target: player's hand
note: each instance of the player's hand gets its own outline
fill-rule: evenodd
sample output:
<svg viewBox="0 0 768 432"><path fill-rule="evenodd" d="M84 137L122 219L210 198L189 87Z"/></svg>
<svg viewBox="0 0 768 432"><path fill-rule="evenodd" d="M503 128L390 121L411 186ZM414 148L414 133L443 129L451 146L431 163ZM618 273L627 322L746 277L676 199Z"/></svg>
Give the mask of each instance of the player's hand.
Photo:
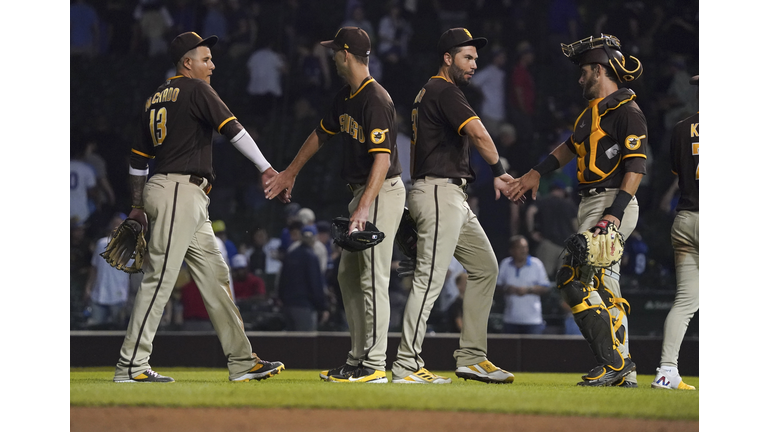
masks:
<svg viewBox="0 0 768 432"><path fill-rule="evenodd" d="M262 173L262 185L264 189L265 197L270 200L278 196L282 202L290 202L291 192L294 186L296 176L286 171L278 173L271 168Z"/></svg>
<svg viewBox="0 0 768 432"><path fill-rule="evenodd" d="M513 186L519 183L519 179L515 179L506 172L504 175L494 178L494 187L496 195L496 200L498 200L502 194L516 204L520 204L524 202L525 198L523 197L517 200L512 200L511 194Z"/></svg>
<svg viewBox="0 0 768 432"><path fill-rule="evenodd" d="M518 179L519 181L511 186L511 191L510 199L513 201L524 199L524 194L530 190L532 193L532 199L536 200L537 191L539 186L541 174L537 171L532 169L530 171Z"/></svg>
<svg viewBox="0 0 768 432"><path fill-rule="evenodd" d="M597 237L599 235L607 233L607 227L609 223L613 223L617 230L620 224L619 219L612 215L605 215L594 227L589 230L593 233L593 237Z"/></svg>
<svg viewBox="0 0 768 432"><path fill-rule="evenodd" d="M358 206L356 210L352 214L349 219L350 219L349 228L349 234L356 230L362 231L365 229L366 223L368 219L369 213L369 207Z"/></svg>
<svg viewBox="0 0 768 432"><path fill-rule="evenodd" d="M132 209L128 216L128 218L134 219L140 222L145 234L148 233L148 222L146 214L143 209Z"/></svg>

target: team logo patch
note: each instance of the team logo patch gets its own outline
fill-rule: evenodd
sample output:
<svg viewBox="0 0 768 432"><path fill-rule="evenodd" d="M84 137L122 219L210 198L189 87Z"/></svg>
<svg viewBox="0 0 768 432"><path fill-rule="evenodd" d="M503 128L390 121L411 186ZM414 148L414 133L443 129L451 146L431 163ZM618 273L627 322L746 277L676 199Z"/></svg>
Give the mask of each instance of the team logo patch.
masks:
<svg viewBox="0 0 768 432"><path fill-rule="evenodd" d="M641 143L641 140L646 138L646 135L639 136L639 137L635 135L628 135L625 141L625 146L630 150L636 150L640 147Z"/></svg>
<svg viewBox="0 0 768 432"><path fill-rule="evenodd" d="M374 129L371 133L370 138L371 136L371 141L375 144L379 144L383 142L386 138L386 133L390 130L386 129L384 130L378 129Z"/></svg>

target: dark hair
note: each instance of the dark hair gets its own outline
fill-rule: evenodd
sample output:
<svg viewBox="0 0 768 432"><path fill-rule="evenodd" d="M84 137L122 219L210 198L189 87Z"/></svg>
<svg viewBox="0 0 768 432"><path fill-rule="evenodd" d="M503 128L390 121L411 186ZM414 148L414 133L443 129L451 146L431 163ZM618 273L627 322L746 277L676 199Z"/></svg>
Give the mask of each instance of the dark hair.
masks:
<svg viewBox="0 0 768 432"><path fill-rule="evenodd" d="M589 65L594 72L596 70L598 65L602 66L605 72L605 74L608 78L609 79L618 85L619 81L617 76L613 69L608 66L598 63L593 63Z"/></svg>
<svg viewBox="0 0 768 432"><path fill-rule="evenodd" d="M350 53L358 62L366 66L368 66L369 62L369 57L367 56L361 56Z"/></svg>
<svg viewBox="0 0 768 432"><path fill-rule="evenodd" d="M453 58L460 52L462 47L464 46L457 46L451 48L447 51L446 52ZM440 67L441 67L445 64L444 62L444 58L441 54L441 58Z"/></svg>

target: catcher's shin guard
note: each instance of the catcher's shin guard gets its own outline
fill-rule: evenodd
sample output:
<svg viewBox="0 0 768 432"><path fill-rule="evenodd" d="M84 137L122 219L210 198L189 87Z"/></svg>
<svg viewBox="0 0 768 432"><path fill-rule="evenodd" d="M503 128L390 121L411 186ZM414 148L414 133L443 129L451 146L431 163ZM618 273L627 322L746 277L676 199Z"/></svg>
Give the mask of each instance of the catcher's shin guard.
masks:
<svg viewBox="0 0 768 432"><path fill-rule="evenodd" d="M594 278L596 290L603 302L606 306L612 318L612 322L616 338L619 344L626 344L626 317L630 311L630 306L627 300L623 298L615 296L605 283L604 278L612 276L607 275L605 269L596 269L596 274Z"/></svg>
<svg viewBox="0 0 768 432"><path fill-rule="evenodd" d="M616 340L610 315L605 307L601 304L592 305L588 301L589 293L595 289L583 283L579 278L579 269L565 263L558 272L556 278L558 288L563 299L571 308L575 321L591 349L599 365L605 365L620 369L623 364L622 358L616 348Z"/></svg>

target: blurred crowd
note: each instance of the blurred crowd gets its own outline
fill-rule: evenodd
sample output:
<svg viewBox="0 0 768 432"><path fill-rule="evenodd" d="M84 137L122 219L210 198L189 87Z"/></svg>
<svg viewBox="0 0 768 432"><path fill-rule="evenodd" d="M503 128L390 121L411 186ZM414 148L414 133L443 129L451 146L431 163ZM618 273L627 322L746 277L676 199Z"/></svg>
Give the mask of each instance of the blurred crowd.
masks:
<svg viewBox="0 0 768 432"><path fill-rule="evenodd" d="M343 85L321 40L331 39L341 25L365 28L372 40L371 74L390 92L399 114L398 145L402 167L409 167L410 111L413 98L440 63L434 47L441 32L459 25L490 41L480 53L477 73L464 92L490 132L509 173L520 176L569 136L573 122L586 105L577 83L579 70L563 56L559 45L602 33L618 36L624 52L639 58L645 68L642 77L631 85L649 124L649 170L637 194L641 220L627 244L622 271L622 292L664 290L674 292L674 267L669 239L675 199L668 155L671 128L676 122L698 110L698 98L687 78L698 73L698 2L690 0L608 2L595 0L510 0L465 2L453 0L362 1L358 0L299 1L189 0L72 0L70 17L71 175L71 328L125 328L132 296L142 274L112 278L98 261L104 238L130 207L127 179L127 158L144 98L171 72L165 49L175 35L188 30L221 38L212 51L216 68L211 83L278 171L285 168L327 108L329 99ZM339 250L329 241L329 221L345 214L349 196L339 177L340 158L333 149L323 149L304 167L293 191L294 203L288 205L264 200L258 170L224 140L215 142L214 167L216 174L209 212L232 271L232 290L248 330L343 330L345 325L335 274ZM478 178L467 190L474 210L490 238L500 263L511 255L512 238L523 235L533 256L541 260L552 282L551 270L562 249L563 236L573 232L571 213L578 202L575 162L543 179L538 198L519 205L494 200L491 173L477 153L473 161ZM182 272L160 329L199 329L211 326L189 274ZM450 272L444 291L429 320L433 331L455 331L460 313L461 269ZM568 324L555 291L550 289L539 295L547 333L566 333ZM410 283L394 273L399 257L395 252L390 291L394 332ZM504 332L506 295L501 288L489 322L492 331ZM301 320L309 312L313 320Z"/></svg>

